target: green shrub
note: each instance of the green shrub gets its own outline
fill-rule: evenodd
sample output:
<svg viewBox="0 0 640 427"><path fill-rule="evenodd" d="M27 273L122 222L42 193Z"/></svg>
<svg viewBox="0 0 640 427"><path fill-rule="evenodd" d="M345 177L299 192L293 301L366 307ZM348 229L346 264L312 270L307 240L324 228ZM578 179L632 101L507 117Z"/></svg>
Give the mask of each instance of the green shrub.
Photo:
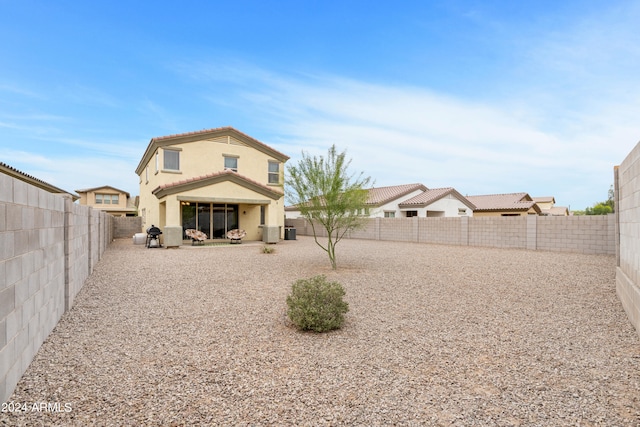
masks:
<svg viewBox="0 0 640 427"><path fill-rule="evenodd" d="M318 332L323 332L341 328L344 321L344 315L348 310L348 303L341 298L346 294L341 284L337 282L328 282L324 274L307 279L297 280L292 286L292 291L286 300L288 307L287 315L294 325L303 330L312 330Z"/></svg>

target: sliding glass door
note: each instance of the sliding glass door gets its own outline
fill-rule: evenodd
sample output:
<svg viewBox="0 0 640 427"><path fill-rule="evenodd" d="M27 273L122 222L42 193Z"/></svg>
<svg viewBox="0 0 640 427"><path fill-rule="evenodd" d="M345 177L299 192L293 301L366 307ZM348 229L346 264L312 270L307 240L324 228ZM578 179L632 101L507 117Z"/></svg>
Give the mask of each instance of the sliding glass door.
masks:
<svg viewBox="0 0 640 427"><path fill-rule="evenodd" d="M213 204L213 234L214 238L222 238L226 237L226 233L231 230L238 228L238 205L222 204Z"/></svg>
<svg viewBox="0 0 640 427"><path fill-rule="evenodd" d="M228 231L239 227L238 205L232 204L218 204L187 202L182 202L182 226L184 230L189 229L195 229L204 232L210 238L225 238Z"/></svg>

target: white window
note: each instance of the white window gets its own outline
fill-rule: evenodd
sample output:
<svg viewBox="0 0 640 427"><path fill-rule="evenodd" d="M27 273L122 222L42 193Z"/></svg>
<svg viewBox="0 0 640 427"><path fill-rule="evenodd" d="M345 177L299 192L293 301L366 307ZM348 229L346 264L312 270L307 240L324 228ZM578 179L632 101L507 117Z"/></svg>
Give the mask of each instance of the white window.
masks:
<svg viewBox="0 0 640 427"><path fill-rule="evenodd" d="M159 151L156 151L155 158L155 172L157 173L159 170Z"/></svg>
<svg viewBox="0 0 640 427"><path fill-rule="evenodd" d="M231 170L235 172L239 171L238 170L238 157L230 156L224 156L224 169L227 170Z"/></svg>
<svg viewBox="0 0 640 427"><path fill-rule="evenodd" d="M384 213L384 217L387 218L395 218L395 212L393 211L385 211Z"/></svg>
<svg viewBox="0 0 640 427"><path fill-rule="evenodd" d="M271 184L279 184L280 182L280 163L276 162L269 161L268 168L268 183Z"/></svg>
<svg viewBox="0 0 640 427"><path fill-rule="evenodd" d="M458 214L461 215L466 215L466 209L464 208L458 208Z"/></svg>
<svg viewBox="0 0 640 427"><path fill-rule="evenodd" d="M110 194L102 194L98 193L95 195L96 199L96 204L112 204L117 205L119 202L119 197L118 195Z"/></svg>
<svg viewBox="0 0 640 427"><path fill-rule="evenodd" d="M164 149L164 163L163 167L165 170L180 171L180 152L177 150Z"/></svg>

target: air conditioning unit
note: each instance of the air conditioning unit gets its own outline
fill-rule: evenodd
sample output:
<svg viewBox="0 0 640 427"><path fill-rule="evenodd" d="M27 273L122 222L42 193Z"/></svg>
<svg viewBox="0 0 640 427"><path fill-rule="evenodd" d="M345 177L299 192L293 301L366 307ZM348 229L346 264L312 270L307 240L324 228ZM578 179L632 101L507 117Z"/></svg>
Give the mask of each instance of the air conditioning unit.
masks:
<svg viewBox="0 0 640 427"><path fill-rule="evenodd" d="M276 243L279 241L280 237L280 227L278 226L264 226L263 229L263 242L266 243Z"/></svg>

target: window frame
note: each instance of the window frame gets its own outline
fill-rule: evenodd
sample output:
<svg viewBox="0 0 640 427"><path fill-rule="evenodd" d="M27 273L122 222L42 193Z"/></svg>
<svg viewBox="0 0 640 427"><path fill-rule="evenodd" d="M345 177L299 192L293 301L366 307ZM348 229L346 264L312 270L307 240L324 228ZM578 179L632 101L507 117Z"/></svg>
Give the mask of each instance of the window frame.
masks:
<svg viewBox="0 0 640 427"><path fill-rule="evenodd" d="M223 166L224 170L230 170L236 172L238 172L238 162L239 156L223 154ZM235 167L227 166L227 162L228 160L234 162L235 162Z"/></svg>
<svg viewBox="0 0 640 427"><path fill-rule="evenodd" d="M181 150L174 148L163 148L163 171L178 172L180 171L180 154ZM177 164L177 168L173 168L171 162L171 158L167 156L168 153L175 154L176 158L175 159Z"/></svg>
<svg viewBox="0 0 640 427"><path fill-rule="evenodd" d="M119 205L119 195L117 194L99 193L95 193L95 204L98 205Z"/></svg>
<svg viewBox="0 0 640 427"><path fill-rule="evenodd" d="M268 160L268 178L267 180L268 184L273 185L279 185L280 183L280 162ZM271 165L275 165L277 168L276 172L271 170ZM275 180L271 180L274 178L275 176Z"/></svg>

